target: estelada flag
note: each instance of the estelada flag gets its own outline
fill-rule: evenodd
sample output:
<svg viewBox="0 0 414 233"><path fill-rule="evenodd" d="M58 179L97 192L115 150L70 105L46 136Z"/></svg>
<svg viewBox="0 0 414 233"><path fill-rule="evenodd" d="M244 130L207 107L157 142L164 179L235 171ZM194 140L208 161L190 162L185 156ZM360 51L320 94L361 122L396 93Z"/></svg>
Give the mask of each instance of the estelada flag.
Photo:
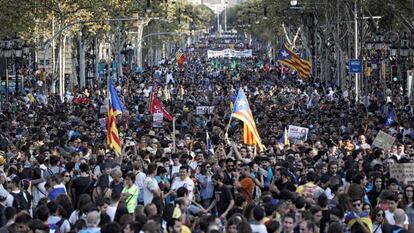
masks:
<svg viewBox="0 0 414 233"><path fill-rule="evenodd" d="M250 145L257 145L261 151L265 150L265 146L263 145L256 126L253 116L251 111L246 97L242 88L240 88L235 102L232 114L232 117L236 118L244 122L244 133L243 135L244 143Z"/></svg>
<svg viewBox="0 0 414 233"><path fill-rule="evenodd" d="M277 58L278 62L282 63L286 65L290 68L297 71L299 75L302 79L307 79L310 74L311 70L311 63L307 60L301 58L294 52L285 45L283 45L283 46L279 53Z"/></svg>
<svg viewBox="0 0 414 233"><path fill-rule="evenodd" d="M124 112L124 110L121 102L114 87L113 86L111 80L109 80L108 83L108 96L107 119L107 143L109 147L113 149L115 153L119 156L121 155L121 141L119 136L118 129L116 123L116 117Z"/></svg>
<svg viewBox="0 0 414 233"><path fill-rule="evenodd" d="M170 121L174 120L173 119L173 118L166 110L161 102L159 101L154 92L152 92L150 98L149 113L151 114L158 113L162 113L165 118Z"/></svg>

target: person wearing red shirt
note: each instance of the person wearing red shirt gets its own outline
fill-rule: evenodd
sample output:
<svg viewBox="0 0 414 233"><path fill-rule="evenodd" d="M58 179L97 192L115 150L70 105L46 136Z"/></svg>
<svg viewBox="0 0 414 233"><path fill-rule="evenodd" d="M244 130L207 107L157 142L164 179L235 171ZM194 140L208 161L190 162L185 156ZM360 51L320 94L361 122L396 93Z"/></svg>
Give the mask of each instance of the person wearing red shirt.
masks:
<svg viewBox="0 0 414 233"><path fill-rule="evenodd" d="M235 186L248 203L250 203L253 199L254 182L254 181L250 174L250 167L248 163L246 163L242 165L241 170L241 181L238 176L237 178L236 176L236 184Z"/></svg>

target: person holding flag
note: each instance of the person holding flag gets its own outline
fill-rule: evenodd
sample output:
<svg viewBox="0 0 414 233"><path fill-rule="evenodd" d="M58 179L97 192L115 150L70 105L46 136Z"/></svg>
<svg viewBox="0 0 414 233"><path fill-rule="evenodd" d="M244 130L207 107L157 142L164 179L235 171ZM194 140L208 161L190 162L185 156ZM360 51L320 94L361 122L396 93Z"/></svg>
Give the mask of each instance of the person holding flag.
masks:
<svg viewBox="0 0 414 233"><path fill-rule="evenodd" d="M227 127L227 131L228 131L229 126L233 117L240 120L244 122L244 131L243 135L244 143L248 145L253 145L258 146L260 151L264 151L265 147L262 143L261 139L257 130L257 128L245 94L242 88L240 88L236 99L234 103L234 108L232 114L230 118L229 124Z"/></svg>
<svg viewBox="0 0 414 233"><path fill-rule="evenodd" d="M170 121L173 121L173 118L170 113L168 113L161 101L159 101L156 95L156 92L153 91L150 96L150 100L148 112L151 114L158 113L162 113L165 118Z"/></svg>
<svg viewBox="0 0 414 233"><path fill-rule="evenodd" d="M311 63L307 60L301 58L294 52L285 45L284 44L278 55L278 62L283 64L294 70L298 72L300 78L305 79L307 79L311 72L311 67L312 69Z"/></svg>
<svg viewBox="0 0 414 233"><path fill-rule="evenodd" d="M395 113L394 109L391 109L388 114L387 121L386 119L385 126L392 126L394 123L398 123L398 120L395 114Z"/></svg>
<svg viewBox="0 0 414 233"><path fill-rule="evenodd" d="M118 129L116 123L116 117L124 112L124 110L121 102L114 87L113 88L112 82L110 79L108 82L108 91L107 124L107 144L109 148L113 149L116 155L120 156L121 154L121 141L119 136Z"/></svg>

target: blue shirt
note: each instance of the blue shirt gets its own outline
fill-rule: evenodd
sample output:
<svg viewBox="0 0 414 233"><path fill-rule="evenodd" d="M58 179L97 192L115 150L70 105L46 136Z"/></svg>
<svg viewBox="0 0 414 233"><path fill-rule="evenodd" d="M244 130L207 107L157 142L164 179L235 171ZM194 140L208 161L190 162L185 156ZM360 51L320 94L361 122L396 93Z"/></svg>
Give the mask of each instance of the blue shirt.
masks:
<svg viewBox="0 0 414 233"><path fill-rule="evenodd" d="M264 185L265 187L269 187L273 177L273 170L269 167L267 171L268 173L266 177L265 176Z"/></svg>
<svg viewBox="0 0 414 233"><path fill-rule="evenodd" d="M196 178L199 185L198 185L200 192L200 196L202 200L209 199L210 199L213 197L214 187L211 178L211 176L207 176L199 174L195 176L197 177ZM207 177L207 184L205 188L201 185L204 181L205 177Z"/></svg>

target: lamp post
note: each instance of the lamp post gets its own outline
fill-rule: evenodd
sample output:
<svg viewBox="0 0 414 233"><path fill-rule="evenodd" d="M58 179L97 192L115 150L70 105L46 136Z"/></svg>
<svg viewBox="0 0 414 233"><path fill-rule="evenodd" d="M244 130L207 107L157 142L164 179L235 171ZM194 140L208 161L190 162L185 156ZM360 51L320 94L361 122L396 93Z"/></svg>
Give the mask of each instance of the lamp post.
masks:
<svg viewBox="0 0 414 233"><path fill-rule="evenodd" d="M8 99L9 92L10 90L9 86L10 82L9 77L9 64L11 67L11 74L15 77L14 86L14 90L17 95L19 92L19 71L22 70L23 63L20 61L23 59L23 55L29 55L29 47L26 45L21 47L20 38L16 36L11 39L6 39L2 41L2 54L4 59L5 65L5 77L6 75L5 91L6 99ZM24 86L24 74L22 73L21 89L23 92Z"/></svg>

